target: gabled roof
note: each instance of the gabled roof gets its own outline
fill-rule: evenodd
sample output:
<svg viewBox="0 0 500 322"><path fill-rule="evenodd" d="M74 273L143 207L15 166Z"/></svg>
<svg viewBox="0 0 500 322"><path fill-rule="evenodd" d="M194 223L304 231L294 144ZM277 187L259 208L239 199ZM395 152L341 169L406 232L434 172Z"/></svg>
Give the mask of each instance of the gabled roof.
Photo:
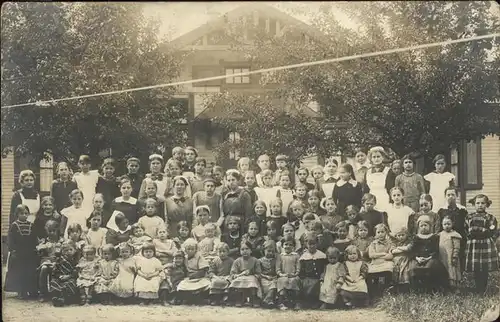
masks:
<svg viewBox="0 0 500 322"><path fill-rule="evenodd" d="M279 20L291 25L310 37L315 40L326 42L328 41L325 35L318 30L311 26L283 12L272 6L261 3L249 3L241 6L224 14L217 18L213 19L189 32L176 38L168 43L169 45L178 48L186 46L195 41L206 34L220 29L224 29L228 18L237 18L245 15L255 10L261 13L265 16Z"/></svg>

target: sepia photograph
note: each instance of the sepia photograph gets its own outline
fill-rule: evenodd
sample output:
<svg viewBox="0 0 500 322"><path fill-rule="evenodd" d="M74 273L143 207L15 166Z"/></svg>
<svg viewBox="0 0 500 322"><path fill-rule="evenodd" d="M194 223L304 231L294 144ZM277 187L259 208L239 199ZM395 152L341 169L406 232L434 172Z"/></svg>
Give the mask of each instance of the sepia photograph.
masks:
<svg viewBox="0 0 500 322"><path fill-rule="evenodd" d="M300 321L445 322L487 322L500 320L500 45L500 5L498 1L319 1L28 2L8 1L1 7L1 190L2 320L8 322L116 321L285 322Z"/></svg>

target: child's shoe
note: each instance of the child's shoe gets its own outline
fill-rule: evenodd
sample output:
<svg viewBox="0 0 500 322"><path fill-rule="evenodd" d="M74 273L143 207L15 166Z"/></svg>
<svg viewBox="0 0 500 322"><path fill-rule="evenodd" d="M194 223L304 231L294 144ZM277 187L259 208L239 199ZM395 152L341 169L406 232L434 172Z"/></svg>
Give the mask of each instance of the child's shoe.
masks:
<svg viewBox="0 0 500 322"><path fill-rule="evenodd" d="M295 308L295 310L301 310L302 309L302 305L300 303L296 303Z"/></svg>
<svg viewBox="0 0 500 322"><path fill-rule="evenodd" d="M280 305L279 303L279 309L283 311L286 310L288 310L288 308L285 304L281 303Z"/></svg>
<svg viewBox="0 0 500 322"><path fill-rule="evenodd" d="M62 298L57 297L53 297L52 299L52 303L54 307L63 307L65 302L64 303L64 299Z"/></svg>
<svg viewBox="0 0 500 322"><path fill-rule="evenodd" d="M321 310L326 310L328 308L326 303L322 303L324 304L321 304L320 309Z"/></svg>

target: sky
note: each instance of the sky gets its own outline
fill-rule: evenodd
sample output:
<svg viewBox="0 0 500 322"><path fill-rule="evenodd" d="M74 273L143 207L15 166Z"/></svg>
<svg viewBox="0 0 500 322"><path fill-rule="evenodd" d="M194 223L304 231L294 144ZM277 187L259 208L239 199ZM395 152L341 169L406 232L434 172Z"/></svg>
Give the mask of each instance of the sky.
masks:
<svg viewBox="0 0 500 322"><path fill-rule="evenodd" d="M192 30L217 17L242 5L247 4L243 2L154 2L144 4L144 12L147 16L158 17L164 22L161 31L162 35L168 35L173 39ZM265 4L271 5L304 22L310 24L307 13L310 11L318 11L322 2L274 2L270 1ZM355 26L341 10L334 13L340 23L347 27L354 28Z"/></svg>

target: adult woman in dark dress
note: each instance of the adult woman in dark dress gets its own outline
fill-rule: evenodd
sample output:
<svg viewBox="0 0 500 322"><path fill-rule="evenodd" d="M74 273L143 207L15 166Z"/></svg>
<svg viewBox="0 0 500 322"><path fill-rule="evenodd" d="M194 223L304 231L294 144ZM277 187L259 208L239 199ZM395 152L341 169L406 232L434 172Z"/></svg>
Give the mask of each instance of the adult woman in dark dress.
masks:
<svg viewBox="0 0 500 322"><path fill-rule="evenodd" d="M37 213L40 208L40 196L34 187L35 183L35 177L34 173L30 170L22 170L19 176L19 181L21 188L14 193L12 197L10 211L9 224L11 224L16 220L15 211L18 205L22 204L27 206L30 212L27 220L32 223L33 223Z"/></svg>
<svg viewBox="0 0 500 322"><path fill-rule="evenodd" d="M188 184L187 179L182 176L178 176L173 179L174 190L173 190L174 194L165 199L165 221L167 225L168 234L171 239L178 236L177 228L177 224L182 221L187 221L191 230L193 223L193 203L191 198L185 197L185 191Z"/></svg>
<svg viewBox="0 0 500 322"><path fill-rule="evenodd" d="M242 223L245 223L248 218L252 217L253 212L250 194L246 190L239 186L239 183L241 179L241 175L238 171L234 170L235 171L228 171L226 175L226 179L228 191L223 195L223 213L226 219L232 216L238 217Z"/></svg>

